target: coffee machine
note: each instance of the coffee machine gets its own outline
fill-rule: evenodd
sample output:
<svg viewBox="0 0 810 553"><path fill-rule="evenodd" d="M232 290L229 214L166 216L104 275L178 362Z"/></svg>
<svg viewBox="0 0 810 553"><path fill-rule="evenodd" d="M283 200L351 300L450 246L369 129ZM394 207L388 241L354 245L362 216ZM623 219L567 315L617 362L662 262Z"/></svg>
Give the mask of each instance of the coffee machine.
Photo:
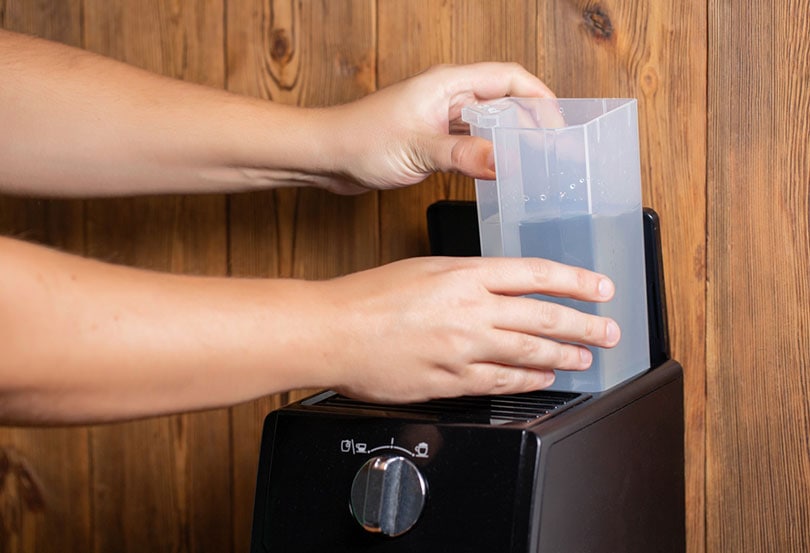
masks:
<svg viewBox="0 0 810 553"><path fill-rule="evenodd" d="M369 404L326 391L268 414L264 425L256 490L251 553L343 552L576 553L685 552L683 374L681 366L669 355L658 222L655 212L644 210L644 223L650 357L650 369L603 392L543 391L515 395L455 398L403 405ZM477 217L474 202L448 202L433 204L427 212L432 253L443 255L478 255Z"/></svg>

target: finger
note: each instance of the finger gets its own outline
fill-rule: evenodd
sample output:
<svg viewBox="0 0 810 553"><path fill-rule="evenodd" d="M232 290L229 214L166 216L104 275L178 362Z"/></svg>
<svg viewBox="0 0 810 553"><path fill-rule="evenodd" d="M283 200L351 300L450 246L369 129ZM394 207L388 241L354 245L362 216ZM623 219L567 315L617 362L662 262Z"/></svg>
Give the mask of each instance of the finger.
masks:
<svg viewBox="0 0 810 553"><path fill-rule="evenodd" d="M426 142L429 150L428 157L433 165L432 169L447 172L458 172L473 178L491 180L495 179L495 170L492 143L479 137L449 135L447 136L438 136Z"/></svg>
<svg viewBox="0 0 810 553"><path fill-rule="evenodd" d="M549 387L555 381L555 374L553 370L540 370L521 367L514 367L490 363L477 363L469 367L464 377L464 388L458 392L468 395L498 395L531 392Z"/></svg>
<svg viewBox="0 0 810 553"><path fill-rule="evenodd" d="M475 396L508 394L530 392L546 388L555 382L555 374L553 370L547 369L531 369L523 367L515 367L491 363L475 363L465 367L462 372L446 372L439 375L434 375L431 384L433 392L432 397L455 397L460 395Z"/></svg>
<svg viewBox="0 0 810 553"><path fill-rule="evenodd" d="M450 92L454 95L471 91L477 98L483 100L493 99L508 96L554 98L554 94L543 82L520 65L515 63L483 62L469 65L445 66L440 69L451 74L446 82L450 82Z"/></svg>
<svg viewBox="0 0 810 553"><path fill-rule="evenodd" d="M516 103L517 127L530 129L531 128L554 129L565 127L566 123L562 113L562 109L557 100L547 101ZM537 149L544 149L545 147L538 144Z"/></svg>
<svg viewBox="0 0 810 553"><path fill-rule="evenodd" d="M583 313L575 309L553 303L532 298L512 297L501 297L492 312L494 319L493 323L497 328L552 338L558 340L608 348L613 347L619 342L621 334L618 324L611 319Z"/></svg>
<svg viewBox="0 0 810 553"><path fill-rule="evenodd" d="M496 363L501 365L541 370L555 369L570 370L584 370L590 367L592 360L592 354L587 348L577 345L559 342L527 333L497 330L492 335L493 339L487 344L482 343L479 362Z"/></svg>
<svg viewBox="0 0 810 553"><path fill-rule="evenodd" d="M532 294L540 294L577 299L585 301L609 301L613 296L615 288L609 277L587 270L539 258L492 258L473 258L467 261L476 267L478 282L492 293L513 296Z"/></svg>

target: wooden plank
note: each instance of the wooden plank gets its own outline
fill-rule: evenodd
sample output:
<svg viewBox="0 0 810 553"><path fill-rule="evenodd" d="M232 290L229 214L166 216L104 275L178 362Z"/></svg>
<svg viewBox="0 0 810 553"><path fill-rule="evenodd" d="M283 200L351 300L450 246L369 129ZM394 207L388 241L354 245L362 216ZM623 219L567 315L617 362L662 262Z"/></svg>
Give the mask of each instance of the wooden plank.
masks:
<svg viewBox="0 0 810 553"><path fill-rule="evenodd" d="M91 543L91 521L88 448L88 431L84 428L62 429L21 429L3 428L0 432L0 550L11 553L51 552L56 544L65 551L88 551Z"/></svg>
<svg viewBox="0 0 810 553"><path fill-rule="evenodd" d="M448 63L469 63L481 61L512 61L520 63L532 71L536 71L536 6L534 1L494 2L482 0L459 2L449 2L438 0L421 0L407 3L394 0L380 0L378 8L379 30L379 86L387 86L424 70L435 64ZM421 184L404 189L381 193L381 262L429 254L425 214L429 204L441 199L474 199L474 186L472 180L458 175L439 174L431 177ZM417 44L418 48L403 48L402 44Z"/></svg>
<svg viewBox="0 0 810 553"><path fill-rule="evenodd" d="M0 552L39 552L52 551L55 544L67 551L88 551L91 543L91 520L88 447L88 431L84 428L56 429L28 429L0 428ZM79 201L47 201L0 197L0 233L82 254L84 247L83 224L83 204ZM77 46L81 46L81 1L77 0L54 3L34 3L17 0L0 1L0 26L15 31L31 34Z"/></svg>
<svg viewBox="0 0 810 553"><path fill-rule="evenodd" d="M327 105L349 101L372 91L375 85L375 51L374 6L372 1L339 0L302 2L292 0L252 1L228 2L228 88L232 91L295 105ZM378 210L376 193L346 198L315 190L286 189L234 196L230 199L230 269L233 276L327 278L374 266L378 263ZM295 392L262 399L232 410L233 460L233 551L248 551L261 427L266 413L308 392Z"/></svg>
<svg viewBox="0 0 810 553"><path fill-rule="evenodd" d="M378 76L378 87L385 87L423 71L434 65L453 62L452 33L453 3L434 0L420 0L408 3L386 0L380 0L378 4L379 37L378 42L379 63ZM380 196L380 218L381 262L385 263L400 259L427 254L429 249L425 219L426 207L439 199L469 197L469 193L465 196L463 189L472 187L467 180L446 174L437 174L412 187L382 192ZM403 48L402 44L418 44L419 48Z"/></svg>
<svg viewBox="0 0 810 553"><path fill-rule="evenodd" d="M308 55L302 60L304 69L301 74L301 105L312 106L341 104L361 97L375 90L376 44L375 9L373 0L323 0L300 4L304 51ZM379 218L377 193L370 193L349 197L343 197L312 189L304 189L299 192L295 213L295 241L292 260L292 276L302 278L329 278L372 267L378 263L379 247L378 232Z"/></svg>
<svg viewBox="0 0 810 553"><path fill-rule="evenodd" d="M93 466L94 550L101 551L226 551L231 543L229 429L229 413L225 410L93 428L91 446ZM224 196L196 196L93 201L87 204L87 239L89 255L125 264L184 273L222 275L227 273L226 204ZM182 3L164 0L131 3L123 0L86 0L85 5L85 44L89 49L159 73L219 87L224 86L224 8L222 0L200 0Z"/></svg>
<svg viewBox="0 0 810 553"><path fill-rule="evenodd" d="M540 17L544 64L541 72L560 97L633 97L638 99L643 190L644 204L655 208L661 216L670 332L673 357L683 364L685 373L687 533L688 552L704 552L705 359L703 338L705 325L705 156L706 64L707 32L705 27L706 9L701 3L676 1L643 3L626 0L600 3L579 0L549 3Z"/></svg>
<svg viewBox="0 0 810 553"><path fill-rule="evenodd" d="M709 26L712 46L709 50L709 243L707 419L707 550L721 552L744 551L810 551L810 451L808 447L810 380L807 369L810 365L810 290L807 273L810 262L810 156L810 42L810 5L802 1L736 3L713 0L709 2Z"/></svg>
<svg viewBox="0 0 810 553"><path fill-rule="evenodd" d="M6 0L0 3L0 21L4 28L15 31L38 36L51 40L76 46L81 46L81 0L71 0L59 2L32 2L24 0Z"/></svg>
<svg viewBox="0 0 810 553"><path fill-rule="evenodd" d="M538 73L539 50L537 46L538 30L536 21L539 7L534 0L519 0L504 2L492 2L485 0L459 1L453 3L451 43L453 49L451 63L463 64L490 61L518 63L534 74ZM475 199L474 181L469 178L454 176L449 187L450 199Z"/></svg>

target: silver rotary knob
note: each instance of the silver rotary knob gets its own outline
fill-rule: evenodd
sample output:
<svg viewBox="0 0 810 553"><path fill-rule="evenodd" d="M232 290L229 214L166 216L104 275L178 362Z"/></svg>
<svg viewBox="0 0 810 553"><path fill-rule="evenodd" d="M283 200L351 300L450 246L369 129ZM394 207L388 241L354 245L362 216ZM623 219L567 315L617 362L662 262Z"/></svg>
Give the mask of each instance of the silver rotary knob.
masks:
<svg viewBox="0 0 810 553"><path fill-rule="evenodd" d="M412 528L419 518L424 506L427 490L426 481L414 464L403 457L397 456L387 457L381 456L370 459L358 471L352 484L350 501L351 511L358 523L368 531L394 537L403 534Z"/></svg>

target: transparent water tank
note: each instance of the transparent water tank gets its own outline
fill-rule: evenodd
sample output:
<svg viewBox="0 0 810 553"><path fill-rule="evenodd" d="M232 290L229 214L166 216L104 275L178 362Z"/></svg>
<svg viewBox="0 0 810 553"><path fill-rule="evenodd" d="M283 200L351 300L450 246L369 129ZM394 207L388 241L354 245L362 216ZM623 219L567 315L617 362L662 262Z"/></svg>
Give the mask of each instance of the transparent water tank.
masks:
<svg viewBox="0 0 810 553"><path fill-rule="evenodd" d="M595 392L603 391L650 368L647 320L637 110L637 102L632 99L535 99L508 98L488 104L470 106L463 110L462 117L471 126L471 134L493 141L497 177L495 181L476 180L476 186L482 254L486 256L541 257L593 270L608 275L617 286L613 301L601 304L540 296L536 297L616 320L622 331L622 340L614 349L591 348L594 360L591 368L585 372L558 371L552 389Z"/></svg>

